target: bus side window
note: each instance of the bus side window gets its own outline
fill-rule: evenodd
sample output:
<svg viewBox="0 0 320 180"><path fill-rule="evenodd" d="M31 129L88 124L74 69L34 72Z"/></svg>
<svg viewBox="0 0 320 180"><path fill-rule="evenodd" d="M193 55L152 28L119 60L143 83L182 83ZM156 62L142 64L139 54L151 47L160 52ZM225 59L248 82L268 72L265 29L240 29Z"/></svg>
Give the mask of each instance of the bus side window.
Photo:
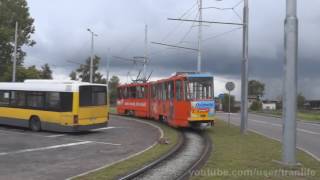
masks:
<svg viewBox="0 0 320 180"><path fill-rule="evenodd" d="M0 106L8 106L9 105L10 93L9 91L0 91Z"/></svg>
<svg viewBox="0 0 320 180"><path fill-rule="evenodd" d="M54 110L60 110L60 93L56 92L47 92L46 95L45 102L45 106L47 109Z"/></svg>
<svg viewBox="0 0 320 180"><path fill-rule="evenodd" d="M28 93L27 94L27 106L32 108L39 109L43 109L44 107L44 93L42 92L30 92Z"/></svg>
<svg viewBox="0 0 320 180"><path fill-rule="evenodd" d="M26 97L25 95L26 93L22 91L11 91L10 104L10 106L15 107L25 107L26 104L25 100L26 102Z"/></svg>
<svg viewBox="0 0 320 180"><path fill-rule="evenodd" d="M176 83L176 100L181 101L182 99L182 84L181 80L177 80Z"/></svg>

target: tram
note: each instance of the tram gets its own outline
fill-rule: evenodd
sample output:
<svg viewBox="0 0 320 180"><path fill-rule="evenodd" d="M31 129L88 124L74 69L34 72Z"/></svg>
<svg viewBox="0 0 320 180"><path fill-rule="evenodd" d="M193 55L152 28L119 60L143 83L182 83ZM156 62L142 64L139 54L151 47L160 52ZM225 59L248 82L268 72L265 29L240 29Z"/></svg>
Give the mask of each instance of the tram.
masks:
<svg viewBox="0 0 320 180"><path fill-rule="evenodd" d="M118 114L122 115L126 115L144 118L148 118L162 121L174 127L196 127L194 128L210 127L214 125L215 117L214 86L212 74L207 73L185 72L179 72L168 78L152 82L142 83L134 83L121 85L118 87L117 110Z"/></svg>

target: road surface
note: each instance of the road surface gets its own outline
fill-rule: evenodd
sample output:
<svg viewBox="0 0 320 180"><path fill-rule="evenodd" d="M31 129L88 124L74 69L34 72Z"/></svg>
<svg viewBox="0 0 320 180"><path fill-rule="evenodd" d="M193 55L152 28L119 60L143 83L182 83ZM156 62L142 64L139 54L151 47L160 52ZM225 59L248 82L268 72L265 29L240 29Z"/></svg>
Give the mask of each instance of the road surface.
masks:
<svg viewBox="0 0 320 180"><path fill-rule="evenodd" d="M31 179L36 180L50 179L54 180L65 179L103 166L118 161L143 150L149 147L157 141L160 135L159 130L155 127L140 122L129 120L125 120L121 117L111 116L109 127L100 129L89 133L67 134L48 132L32 132L26 129L21 129L12 127L0 126L0 179L14 180L19 179L27 180Z"/></svg>
<svg viewBox="0 0 320 180"><path fill-rule="evenodd" d="M320 162L320 124L315 124L297 121L297 147L309 154L315 158ZM253 131L270 138L280 140L281 142L282 136L282 121L280 118L264 116L260 115L253 114L249 114L248 125L249 130ZM240 113L235 113L231 115L231 123L236 125L240 125ZM223 120L227 121L228 117L228 113L217 113L217 117Z"/></svg>

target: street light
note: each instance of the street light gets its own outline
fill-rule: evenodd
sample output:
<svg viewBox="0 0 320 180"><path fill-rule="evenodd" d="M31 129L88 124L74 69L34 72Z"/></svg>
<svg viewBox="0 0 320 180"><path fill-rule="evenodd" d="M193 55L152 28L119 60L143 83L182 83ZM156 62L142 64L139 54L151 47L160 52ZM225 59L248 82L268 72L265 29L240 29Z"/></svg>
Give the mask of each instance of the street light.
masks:
<svg viewBox="0 0 320 180"><path fill-rule="evenodd" d="M88 28L87 30L91 33L91 51L90 66L90 83L93 83L93 60L94 56L93 58L94 54L94 36L98 36L98 35L94 33L91 29Z"/></svg>

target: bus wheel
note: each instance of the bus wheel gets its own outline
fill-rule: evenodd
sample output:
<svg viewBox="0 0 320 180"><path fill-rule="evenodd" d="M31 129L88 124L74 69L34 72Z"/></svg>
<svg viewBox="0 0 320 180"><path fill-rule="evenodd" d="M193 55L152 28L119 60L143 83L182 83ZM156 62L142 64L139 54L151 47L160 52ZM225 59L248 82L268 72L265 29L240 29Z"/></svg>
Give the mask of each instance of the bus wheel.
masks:
<svg viewBox="0 0 320 180"><path fill-rule="evenodd" d="M39 118L35 116L32 116L30 120L30 122L29 126L31 130L37 132L41 130L41 123Z"/></svg>

